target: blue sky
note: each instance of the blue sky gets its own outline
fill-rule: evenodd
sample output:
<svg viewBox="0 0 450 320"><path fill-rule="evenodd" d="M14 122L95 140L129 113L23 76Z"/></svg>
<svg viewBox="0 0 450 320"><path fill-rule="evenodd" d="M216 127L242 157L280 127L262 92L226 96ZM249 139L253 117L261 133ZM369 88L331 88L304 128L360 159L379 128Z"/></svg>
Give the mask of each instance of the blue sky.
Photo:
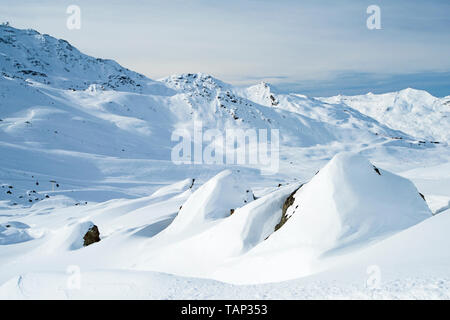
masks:
<svg viewBox="0 0 450 320"><path fill-rule="evenodd" d="M155 79L175 73L188 72L203 72L237 85L248 85L263 80L273 83L283 91L294 91L310 95L356 94L370 92L383 92L410 87L427 90L438 96L450 95L450 0L423 1L413 0L366 1L362 0L319 1L315 0L292 1L237 0L217 1L212 0L118 1L44 0L38 1L3 0L0 4L0 19L20 28L31 28L67 40L84 52L97 57L114 59L123 65ZM66 7L75 3L81 7L81 30L66 29ZM377 4L381 10L381 30L369 30L366 26L367 6Z"/></svg>

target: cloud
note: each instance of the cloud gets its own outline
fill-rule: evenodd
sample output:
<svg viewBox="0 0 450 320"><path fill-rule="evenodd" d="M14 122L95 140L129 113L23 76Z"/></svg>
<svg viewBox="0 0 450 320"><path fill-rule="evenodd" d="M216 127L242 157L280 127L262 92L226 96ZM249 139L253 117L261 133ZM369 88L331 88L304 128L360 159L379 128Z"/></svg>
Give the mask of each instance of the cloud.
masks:
<svg viewBox="0 0 450 320"><path fill-rule="evenodd" d="M382 93L401 90L407 88L411 88L425 90L431 94L438 97L446 96L450 94L450 72L428 72L405 74L384 74L370 73L342 72L336 74L329 79L321 80L311 80L307 81L301 80L293 80L286 82L276 82L277 88L285 92L292 92L304 94L310 96L332 96L340 94L345 95L352 95L365 94L369 92L376 93Z"/></svg>

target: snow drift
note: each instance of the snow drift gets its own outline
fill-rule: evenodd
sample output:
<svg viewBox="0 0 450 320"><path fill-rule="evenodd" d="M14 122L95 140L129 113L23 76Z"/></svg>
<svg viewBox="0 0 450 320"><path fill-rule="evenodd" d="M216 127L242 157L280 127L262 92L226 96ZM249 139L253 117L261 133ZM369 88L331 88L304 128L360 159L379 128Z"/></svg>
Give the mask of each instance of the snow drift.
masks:
<svg viewBox="0 0 450 320"><path fill-rule="evenodd" d="M415 187L409 180L377 168L359 154L342 153L337 155L309 182L298 189L293 196L295 200L286 212L285 223L265 241L261 243L240 259L220 270L215 274L216 278L238 283L252 283L266 281L279 281L316 273L326 268L325 259L329 256L336 255L364 248L372 241L383 239L387 236L408 228L433 215Z"/></svg>
<svg viewBox="0 0 450 320"><path fill-rule="evenodd" d="M415 187L410 181L406 179L375 167L361 156L347 153L342 153L337 155L307 184L298 190L294 195L295 201L286 212L288 219L285 225L276 233L270 241L279 241L311 246L321 251L331 248L371 239L393 232L407 228L431 216L431 212Z"/></svg>
<svg viewBox="0 0 450 320"><path fill-rule="evenodd" d="M28 241L34 239L28 232L29 227L27 224L15 221L10 221L6 223L0 223L0 245L6 245L23 242Z"/></svg>
<svg viewBox="0 0 450 320"><path fill-rule="evenodd" d="M250 187L246 186L237 173L230 170L226 170L218 174L203 185L190 196L186 202L181 208L177 216L171 225L167 228L166 232L179 233L183 230L189 228L190 232L197 229L201 229L210 222L228 217L237 208L253 200L253 194Z"/></svg>
<svg viewBox="0 0 450 320"><path fill-rule="evenodd" d="M328 268L326 260L329 256L338 255L363 249L375 242L408 228L431 216L431 212L415 187L409 180L375 167L362 156L350 153L343 153L336 156L306 184L292 184L269 193L252 202L252 194L238 173L227 170L220 173L205 183L189 197L170 226L146 243L132 264L139 270L168 272L180 275L210 278L235 283L258 283L270 281L279 281L313 274ZM288 198L294 198L286 210L281 210ZM279 224L282 220L287 221L279 228Z"/></svg>

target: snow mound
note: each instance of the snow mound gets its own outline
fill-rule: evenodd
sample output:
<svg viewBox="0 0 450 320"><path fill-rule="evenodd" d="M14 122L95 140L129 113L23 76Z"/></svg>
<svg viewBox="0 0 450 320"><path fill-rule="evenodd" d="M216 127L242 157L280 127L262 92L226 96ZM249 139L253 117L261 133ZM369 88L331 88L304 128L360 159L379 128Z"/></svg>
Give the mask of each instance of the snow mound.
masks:
<svg viewBox="0 0 450 320"><path fill-rule="evenodd" d="M11 222L1 223L0 226L0 245L6 245L18 243L28 241L34 238L29 234L28 229L30 228L27 224L16 221L9 221Z"/></svg>
<svg viewBox="0 0 450 320"><path fill-rule="evenodd" d="M246 204L253 200L253 194L250 188L246 186L236 171L226 170L221 172L208 181L197 190L189 197L172 223L166 231L179 233L181 230L188 229L192 231L201 228L211 222L228 217L233 210Z"/></svg>
<svg viewBox="0 0 450 320"><path fill-rule="evenodd" d="M162 272L168 272L179 275L200 277L205 278L213 277L216 270L221 267L223 263L232 259L237 259L263 241L272 233L281 216L281 207L286 197L298 188L298 184L292 184L278 189L236 209L232 215L224 210L233 205L240 206L239 202L234 203L230 201L223 207L224 217L210 222L199 229L197 225L191 225L182 230L177 229L175 233L166 231L150 240L141 252L137 254L138 260L133 266L138 269L146 271L150 270ZM216 189L216 192L227 192L223 189ZM239 196L241 192L237 190L235 196ZM229 176L225 179L221 181L231 180Z"/></svg>
<svg viewBox="0 0 450 320"><path fill-rule="evenodd" d="M375 167L363 157L352 153L341 153L336 156L306 184L302 186L293 194L294 200L285 213L287 221L276 231L246 254L231 262L225 263L214 274L213 279L239 284L249 284L280 281L317 274L332 267L332 260L339 257L365 249L432 216L431 212L413 184L406 179Z"/></svg>
<svg viewBox="0 0 450 320"><path fill-rule="evenodd" d="M67 241L69 245L69 250L76 250L80 249L84 247L84 240L83 238L90 229L94 227L94 223L90 221L85 221L75 224L74 226L70 226L71 231L69 237Z"/></svg>
<svg viewBox="0 0 450 320"><path fill-rule="evenodd" d="M432 215L427 205L411 181L383 170L378 169L363 157L352 153L342 153L335 156L313 179L294 194L294 203L286 210L287 222L271 237L271 241L282 247L294 243L299 245L312 247L320 252L330 249L375 239L407 228L418 223Z"/></svg>
<svg viewBox="0 0 450 320"><path fill-rule="evenodd" d="M157 190L151 195L151 198L164 197L162 196L172 195L172 194L184 192L192 188L194 184L195 180L196 179L189 178L178 182L168 185Z"/></svg>

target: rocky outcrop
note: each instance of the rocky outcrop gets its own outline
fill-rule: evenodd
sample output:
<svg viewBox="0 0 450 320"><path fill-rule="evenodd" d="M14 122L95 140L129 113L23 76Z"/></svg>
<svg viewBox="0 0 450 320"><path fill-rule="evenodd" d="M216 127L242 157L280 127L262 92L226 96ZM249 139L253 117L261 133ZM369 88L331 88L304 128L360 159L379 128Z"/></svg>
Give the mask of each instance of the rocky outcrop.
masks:
<svg viewBox="0 0 450 320"><path fill-rule="evenodd" d="M290 194L285 201L282 208L282 213L280 221L275 227L274 231L276 231L279 229L286 223L290 216L287 215L287 211L289 207L290 207L294 204L295 198L294 196L296 193L303 185L301 185L301 186Z"/></svg>
<svg viewBox="0 0 450 320"><path fill-rule="evenodd" d="M89 245L100 241L100 233L97 226L95 225L93 225L86 233L83 238L84 241L83 246L87 246Z"/></svg>

